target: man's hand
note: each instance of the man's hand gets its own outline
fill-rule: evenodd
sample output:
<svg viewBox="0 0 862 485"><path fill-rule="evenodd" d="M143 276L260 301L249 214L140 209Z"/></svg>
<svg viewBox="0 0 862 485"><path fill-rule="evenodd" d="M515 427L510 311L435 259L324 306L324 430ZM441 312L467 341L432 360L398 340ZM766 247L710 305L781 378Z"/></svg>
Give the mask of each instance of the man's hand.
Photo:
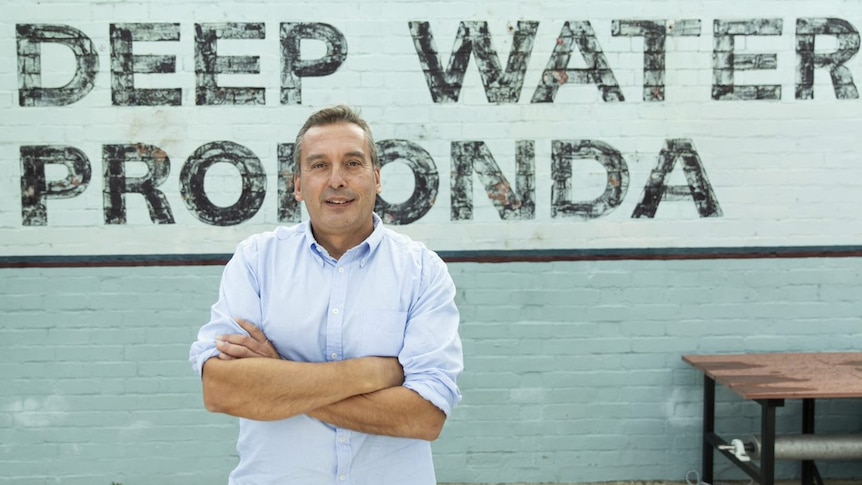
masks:
<svg viewBox="0 0 862 485"><path fill-rule="evenodd" d="M229 360L247 358L266 358L281 359L273 344L269 341L264 333L256 326L244 320L236 318L234 320L238 325L249 333L249 337L239 334L225 335L217 337L216 346L220 352L218 358L222 360Z"/></svg>
<svg viewBox="0 0 862 485"><path fill-rule="evenodd" d="M374 376L377 380L377 388L382 389L401 386L404 382L405 378L403 368L396 357L365 357L357 359L365 364L363 374L367 376Z"/></svg>

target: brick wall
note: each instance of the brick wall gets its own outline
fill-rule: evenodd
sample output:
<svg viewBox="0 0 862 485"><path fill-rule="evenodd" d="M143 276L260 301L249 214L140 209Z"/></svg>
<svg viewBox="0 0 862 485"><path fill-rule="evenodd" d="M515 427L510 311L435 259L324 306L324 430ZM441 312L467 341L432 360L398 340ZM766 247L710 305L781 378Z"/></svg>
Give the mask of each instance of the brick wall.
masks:
<svg viewBox="0 0 862 485"><path fill-rule="evenodd" d="M289 196L289 146L300 123L316 108L341 101L360 107L393 163L382 168L387 222L447 255L457 287L465 350L464 399L434 446L439 480L454 483L576 483L639 480L680 480L700 463L700 378L679 359L685 353L860 350L862 337L858 295L862 294L862 195L859 34L862 11L853 1L769 1L419 2L286 2L268 3L43 1L5 1L0 20L0 313L6 348L0 355L0 485L120 483L124 485L222 483L235 462L235 421L203 411L198 382L185 359L189 344L216 296L220 267L190 264L224 257L244 236L304 218ZM862 427L859 400L818 402L818 430L858 432ZM720 428L744 438L758 429L759 409L719 390L719 412L740 416L719 421ZM211 47L246 73L217 73L211 57L195 75L196 56ZM861 478L859 464L821 464L825 478ZM799 403L788 402L779 414L779 431L796 432ZM719 459L716 480L743 478ZM200 168L212 153L241 161ZM796 477L794 465L781 464L781 478ZM138 57L139 72L122 62L130 54ZM145 266L156 261L183 262L186 266ZM203 190L189 182L194 175L206 176ZM211 36L196 39L196 23Z"/></svg>
<svg viewBox="0 0 862 485"><path fill-rule="evenodd" d="M862 170L856 162L859 149L860 13L848 2L663 2L537 2L531 3L433 2L218 4L190 0L164 3L12 2L4 8L0 77L0 238L0 256L226 253L245 235L302 219L303 213L291 196L291 147L297 127L313 109L341 101L359 107L373 126L385 160L380 210L386 220L439 250L552 250L860 245L862 224L850 208L862 203Z"/></svg>
<svg viewBox="0 0 862 485"><path fill-rule="evenodd" d="M700 468L701 379L679 360L685 353L800 351L858 351L862 343L857 301L862 287L862 259L811 259L515 263L501 264L458 263L449 265L459 290L466 368L461 382L464 398L434 446L440 482L489 483L511 482L574 483L638 480L682 480L687 470ZM186 361L188 346L214 299L220 271L217 267L49 269L4 269L0 276L6 350L0 354L0 484L8 485L58 483L189 484L222 483L235 462L235 420L207 413L202 407L198 382ZM759 408L719 389L719 429L744 439L759 431ZM857 432L862 426L859 400L818 402L818 432ZM779 433L797 433L801 408L791 400L779 412ZM825 477L858 479L862 471L858 464L819 463ZM742 478L718 458L716 479ZM785 462L778 468L783 478L794 477L797 467Z"/></svg>

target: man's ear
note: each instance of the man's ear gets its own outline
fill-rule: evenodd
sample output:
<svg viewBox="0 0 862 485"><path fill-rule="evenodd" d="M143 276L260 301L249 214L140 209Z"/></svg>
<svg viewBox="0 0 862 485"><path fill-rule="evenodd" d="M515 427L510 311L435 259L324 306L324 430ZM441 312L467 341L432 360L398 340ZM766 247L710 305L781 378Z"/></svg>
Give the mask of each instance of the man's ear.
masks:
<svg viewBox="0 0 862 485"><path fill-rule="evenodd" d="M302 201L301 188L301 178L299 173L294 173L293 177L294 179L294 190L293 194L296 201L300 202Z"/></svg>
<svg viewBox="0 0 862 485"><path fill-rule="evenodd" d="M379 194L382 192L381 179L380 172L380 168L374 168L376 183L376 193Z"/></svg>

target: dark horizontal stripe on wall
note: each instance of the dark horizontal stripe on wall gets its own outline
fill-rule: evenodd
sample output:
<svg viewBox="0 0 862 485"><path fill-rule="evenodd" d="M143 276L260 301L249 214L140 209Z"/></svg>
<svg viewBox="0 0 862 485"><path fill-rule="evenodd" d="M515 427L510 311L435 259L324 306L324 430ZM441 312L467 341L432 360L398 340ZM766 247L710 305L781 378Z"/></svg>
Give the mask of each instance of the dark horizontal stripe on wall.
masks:
<svg viewBox="0 0 862 485"><path fill-rule="evenodd" d="M862 246L788 246L786 247L716 247L694 248L626 248L592 249L497 251L442 251L438 253L448 262L488 262L492 263L513 262L589 261L626 260L679 260L744 259L839 257L862 257Z"/></svg>
<svg viewBox="0 0 862 485"><path fill-rule="evenodd" d="M696 248L637 248L529 250L458 251L438 251L439 255L446 261L452 263L469 262L490 263L525 262L582 261L639 260L690 260L735 259L862 257L862 246L787 246L783 247L718 247ZM172 266L223 266L232 254L140 254L136 255L83 255L55 256L0 256L0 268L56 268L101 267Z"/></svg>
<svg viewBox="0 0 862 485"><path fill-rule="evenodd" d="M135 255L73 255L41 256L22 256L0 257L0 268L64 268L87 267L123 267L146 266L213 266L224 265L230 258L232 254L139 254Z"/></svg>

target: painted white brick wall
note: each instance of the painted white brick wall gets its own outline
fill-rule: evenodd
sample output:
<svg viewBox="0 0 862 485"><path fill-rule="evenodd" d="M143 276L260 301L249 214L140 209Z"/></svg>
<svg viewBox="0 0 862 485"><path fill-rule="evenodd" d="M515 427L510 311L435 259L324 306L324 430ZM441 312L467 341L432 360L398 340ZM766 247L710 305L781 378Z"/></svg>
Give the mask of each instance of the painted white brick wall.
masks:
<svg viewBox="0 0 862 485"><path fill-rule="evenodd" d="M549 249L817 245L860 245L862 226L849 208L862 203L859 164L860 98L837 98L826 68L814 69L814 100L797 100L797 19L839 18L858 31L862 14L851 2L748 2L727 0L712 2L586 2L573 6L567 2L412 2L220 4L217 9L195 1L107 4L103 2L7 2L0 39L0 111L0 235L9 242L0 249L4 255L100 254L185 253L188 246L166 243L187 238L197 241L198 252L231 252L236 240L277 223L277 143L291 143L296 129L310 110L343 101L359 107L374 126L378 140L404 139L429 152L439 175L439 190L428 213L402 229L439 249ZM488 103L475 52L469 56L457 103L433 102L408 24L428 21L443 69L447 70L460 22L485 22L502 68L506 67L518 21L539 22L517 103ZM249 148L260 160L266 175L266 196L260 210L237 227L213 227L196 219L183 203L179 188L181 168L197 147L216 140L230 140ZM24 81L17 71L15 25L68 25L92 39L100 63L92 91L68 106L19 107L18 90ZM551 144L552 140L600 140L619 151L629 170L628 185L614 209L600 216L551 216L553 178ZM503 222L478 176L468 197L474 208L473 221L452 219L453 142L482 141L488 146L501 175L514 190L515 141L535 141L535 215ZM103 223L103 144L152 144L164 150L172 162L169 177L161 186L177 223L166 229L152 224L141 194L127 194L127 222L135 231ZM264 39L219 40L218 56L258 56L259 74L218 74L221 85L265 88L265 105L195 106L195 25L218 22L261 22L265 28ZM133 42L133 54L173 56L177 72L134 75L136 88L181 88L181 106L113 106L109 25L137 22L179 24L179 41ZM87 189L72 199L47 199L47 222L32 240L21 219L21 146L70 145L83 151L94 173ZM632 217L667 139L690 139L723 212L720 218L699 216L690 197L660 202L655 217L638 219ZM302 105L281 105L278 92L282 82L279 28L282 22L327 23L344 36L347 55L337 70L327 76L302 78ZM626 101L604 102L595 84L562 84L549 104L531 101L565 25L587 20L595 34L591 49L601 49ZM742 35L735 37L735 54L775 54L775 69L735 70L735 84L775 84L781 86L781 100L713 100L715 20L746 21L760 19L781 20L781 35ZM700 22L699 36L668 35L665 44L665 100L643 101L645 38L612 35L615 20L684 19ZM600 196L608 181L604 168L588 159L573 163L569 201L587 203ZM69 49L59 44L42 44L42 86L57 87L71 79L75 64ZM224 168L208 173L206 195L224 206L236 201L240 191L239 174ZM401 203L409 197L414 178L403 163L384 168L384 196ZM816 35L815 52L823 56L840 48L835 35ZM862 56L854 55L842 63L852 83L862 77ZM313 60L326 54L322 41L303 41L302 58ZM664 185L687 185L679 162L668 175ZM588 67L577 47L564 67L573 70ZM47 180L58 180L66 174L61 166L48 166ZM143 176L143 169L130 162L128 176Z"/></svg>

